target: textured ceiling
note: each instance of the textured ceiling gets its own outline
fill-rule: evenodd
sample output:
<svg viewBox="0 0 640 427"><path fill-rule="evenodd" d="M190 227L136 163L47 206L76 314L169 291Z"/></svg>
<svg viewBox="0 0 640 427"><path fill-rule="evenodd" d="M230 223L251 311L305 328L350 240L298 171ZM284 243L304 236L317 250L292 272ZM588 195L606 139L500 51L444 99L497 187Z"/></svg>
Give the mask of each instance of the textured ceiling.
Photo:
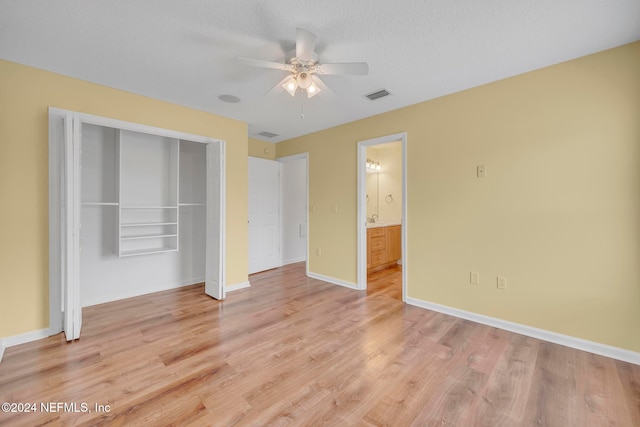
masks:
<svg viewBox="0 0 640 427"><path fill-rule="evenodd" d="M394 2L375 0L295 1L221 0L118 0L100 1L78 0L0 0L0 58L248 122L250 137L264 130L280 135L268 140L275 142L345 123L620 45L640 40L640 0L409 0ZM322 76L322 80L330 89L309 100L290 97L284 90L268 91L287 74L277 70L245 67L234 62L236 55L280 62L293 46L297 26L318 34L317 52L321 62L369 62L369 76ZM372 102L362 96L385 87L393 95ZM239 96L241 103L229 104L217 99L224 94ZM304 121L299 116L304 107Z"/></svg>

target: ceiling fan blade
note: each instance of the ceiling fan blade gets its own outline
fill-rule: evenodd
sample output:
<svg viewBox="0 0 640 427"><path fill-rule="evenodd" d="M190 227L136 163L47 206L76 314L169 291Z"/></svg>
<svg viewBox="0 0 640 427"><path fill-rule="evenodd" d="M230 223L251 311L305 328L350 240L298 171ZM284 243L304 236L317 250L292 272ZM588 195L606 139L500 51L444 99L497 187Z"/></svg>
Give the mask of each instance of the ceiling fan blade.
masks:
<svg viewBox="0 0 640 427"><path fill-rule="evenodd" d="M276 69L284 71L292 71L295 69L289 64L281 63L249 58L239 56L236 57L236 61L241 64L248 66L262 68L267 68Z"/></svg>
<svg viewBox="0 0 640 427"><path fill-rule="evenodd" d="M313 75L312 77L314 82L323 91L325 97L328 95L335 96L335 94L317 75Z"/></svg>
<svg viewBox="0 0 640 427"><path fill-rule="evenodd" d="M314 59L314 54L316 42L316 35L306 30L297 27L296 32L296 57L304 61L309 61Z"/></svg>
<svg viewBox="0 0 640 427"><path fill-rule="evenodd" d="M291 78L291 75L288 75L273 86L270 90L266 92L263 96L268 96L279 93L284 91L283 87L282 86L287 80Z"/></svg>
<svg viewBox="0 0 640 427"><path fill-rule="evenodd" d="M341 63L317 64L316 69L318 74L334 74L363 75L367 75L369 70L368 64L365 62L355 62L353 63Z"/></svg>

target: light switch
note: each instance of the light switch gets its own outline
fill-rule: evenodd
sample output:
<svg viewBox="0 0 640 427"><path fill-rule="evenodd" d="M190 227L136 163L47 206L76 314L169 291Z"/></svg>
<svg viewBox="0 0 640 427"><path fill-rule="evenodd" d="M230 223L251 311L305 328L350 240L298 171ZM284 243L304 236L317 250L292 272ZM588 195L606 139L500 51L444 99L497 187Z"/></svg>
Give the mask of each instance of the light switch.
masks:
<svg viewBox="0 0 640 427"><path fill-rule="evenodd" d="M480 280L478 272L471 272L470 275L470 283L473 284L478 285Z"/></svg>

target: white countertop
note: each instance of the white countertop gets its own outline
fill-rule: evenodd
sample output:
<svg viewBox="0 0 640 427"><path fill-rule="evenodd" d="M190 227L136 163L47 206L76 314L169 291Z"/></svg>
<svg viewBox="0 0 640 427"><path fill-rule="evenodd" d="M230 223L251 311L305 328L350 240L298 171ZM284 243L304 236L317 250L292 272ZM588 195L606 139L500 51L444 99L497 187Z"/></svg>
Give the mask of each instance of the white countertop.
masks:
<svg viewBox="0 0 640 427"><path fill-rule="evenodd" d="M372 223L367 223L366 226L368 228L377 228L381 227L392 226L401 225L401 221L382 221L378 222Z"/></svg>

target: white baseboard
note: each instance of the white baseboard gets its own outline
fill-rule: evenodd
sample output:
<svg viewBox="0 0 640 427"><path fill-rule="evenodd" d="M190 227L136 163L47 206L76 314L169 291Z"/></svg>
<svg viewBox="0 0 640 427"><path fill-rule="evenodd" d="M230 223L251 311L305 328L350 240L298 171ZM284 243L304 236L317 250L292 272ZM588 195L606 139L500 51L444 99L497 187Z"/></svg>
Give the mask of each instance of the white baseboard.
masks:
<svg viewBox="0 0 640 427"><path fill-rule="evenodd" d="M49 328L33 331L22 334L2 338L5 347L10 347L21 344L29 342L48 337L49 335Z"/></svg>
<svg viewBox="0 0 640 427"><path fill-rule="evenodd" d="M308 272L306 276L323 281L333 284L345 287L356 290L358 290L357 284L338 279L332 277L326 276L311 272Z"/></svg>
<svg viewBox="0 0 640 427"><path fill-rule="evenodd" d="M50 334L49 327L45 329L37 330L22 334L6 337L0 339L0 362L2 359L2 357L6 348L26 343L44 338L47 338Z"/></svg>
<svg viewBox="0 0 640 427"><path fill-rule="evenodd" d="M306 257L300 257L298 258L291 259L289 260L285 260L282 262L282 266L300 262L306 261Z"/></svg>
<svg viewBox="0 0 640 427"><path fill-rule="evenodd" d="M231 292L236 291L242 289L248 288L251 286L249 281L244 281L246 282L241 282L236 284L225 286L225 292Z"/></svg>
<svg viewBox="0 0 640 427"><path fill-rule="evenodd" d="M490 326L550 342L572 348L588 352L634 364L640 365L640 353L591 341L586 340L541 329L463 310L408 297L406 303L412 305Z"/></svg>
<svg viewBox="0 0 640 427"><path fill-rule="evenodd" d="M197 284L204 283L206 279L205 277L195 277L197 278L188 279L181 281L180 286L180 287L184 286L188 286Z"/></svg>

